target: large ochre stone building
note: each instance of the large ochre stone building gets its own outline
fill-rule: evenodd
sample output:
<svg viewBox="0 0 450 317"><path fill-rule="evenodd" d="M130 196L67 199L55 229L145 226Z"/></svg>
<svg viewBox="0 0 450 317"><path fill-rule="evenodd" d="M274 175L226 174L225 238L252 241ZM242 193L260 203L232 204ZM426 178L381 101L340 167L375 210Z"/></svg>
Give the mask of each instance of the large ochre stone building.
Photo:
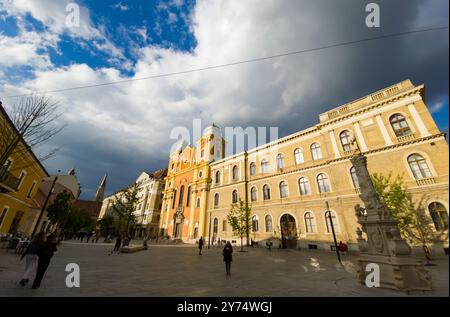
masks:
<svg viewBox="0 0 450 317"><path fill-rule="evenodd" d="M330 250L333 240L328 209L331 214L338 241L345 241L353 248L356 244L356 233L357 225L354 209L355 204L363 204L359 197L358 181L349 159L354 152L355 145L367 156L369 173L402 175L415 201L422 201L431 216L436 230L442 235L438 245L448 246L448 178L449 174L448 145L444 133L440 132L424 102L424 85L414 86L409 79L321 114L318 123L314 126L236 155L224 157L220 131L214 126L207 129L195 148L188 146L171 154L163 201L163 208L160 226L166 235L189 242L195 241L201 236L214 240L239 240L234 235L226 219L231 205L241 198L247 197L252 207L252 240L261 241L269 239L286 247L316 248Z"/></svg>

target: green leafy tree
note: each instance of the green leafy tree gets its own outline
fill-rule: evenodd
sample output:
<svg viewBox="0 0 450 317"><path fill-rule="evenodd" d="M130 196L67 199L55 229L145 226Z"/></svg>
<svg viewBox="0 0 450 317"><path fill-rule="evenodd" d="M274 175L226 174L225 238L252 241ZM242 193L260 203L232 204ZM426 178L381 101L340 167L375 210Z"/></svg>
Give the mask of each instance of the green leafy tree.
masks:
<svg viewBox="0 0 450 317"><path fill-rule="evenodd" d="M411 245L421 246L428 264L431 259L428 245L434 242L437 233L433 230L431 217L427 213L424 203L425 199L424 197L415 205L401 175L394 177L391 172L386 176L376 173L371 176L375 188L380 197L386 204L390 211L393 218L399 222L398 226L401 234Z"/></svg>
<svg viewBox="0 0 450 317"><path fill-rule="evenodd" d="M64 230L74 232L78 232L82 230L89 232L93 231L95 228L95 220L91 216L88 211L75 207L71 207L63 225Z"/></svg>
<svg viewBox="0 0 450 317"><path fill-rule="evenodd" d="M63 192L57 194L54 200L51 205L47 209L47 216L49 221L52 225L59 224L63 224L66 222L66 218L69 214L71 208L70 203L71 196L68 192L64 190Z"/></svg>
<svg viewBox="0 0 450 317"><path fill-rule="evenodd" d="M114 217L110 215L107 215L101 219L97 221L97 224L100 230L104 236L107 236L114 228Z"/></svg>
<svg viewBox="0 0 450 317"><path fill-rule="evenodd" d="M139 200L138 194L139 192L139 183L135 183L127 188L122 194L115 198L111 206L113 211L117 215L118 219L118 231L121 232L125 226L127 235L131 234L130 230L136 221L136 217L133 213Z"/></svg>
<svg viewBox="0 0 450 317"><path fill-rule="evenodd" d="M227 216L227 220L231 227L234 235L239 236L241 241L241 251L243 251L243 237L251 230L252 224L250 220L251 214L251 207L239 197L238 202L231 205L231 208Z"/></svg>

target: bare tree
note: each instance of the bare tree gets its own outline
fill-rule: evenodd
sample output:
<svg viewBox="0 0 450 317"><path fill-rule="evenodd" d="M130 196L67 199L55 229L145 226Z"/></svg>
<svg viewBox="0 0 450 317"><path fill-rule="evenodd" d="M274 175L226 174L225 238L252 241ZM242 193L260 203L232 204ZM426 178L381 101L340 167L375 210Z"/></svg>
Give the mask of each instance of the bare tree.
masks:
<svg viewBox="0 0 450 317"><path fill-rule="evenodd" d="M8 158L13 155L20 157L26 154L29 150L41 145L62 130L65 126L56 126L55 123L61 114L57 110L59 103L46 96L30 95L22 98L11 106L8 112L3 108L0 101L0 166L4 166ZM58 149L55 149L37 159L41 161L53 156Z"/></svg>

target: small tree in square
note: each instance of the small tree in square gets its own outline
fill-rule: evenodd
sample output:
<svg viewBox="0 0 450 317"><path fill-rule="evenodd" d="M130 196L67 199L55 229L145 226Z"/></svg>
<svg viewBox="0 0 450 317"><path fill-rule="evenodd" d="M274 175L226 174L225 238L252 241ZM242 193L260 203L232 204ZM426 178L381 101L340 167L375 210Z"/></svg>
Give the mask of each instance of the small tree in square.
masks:
<svg viewBox="0 0 450 317"><path fill-rule="evenodd" d="M228 222L230 225L234 234L240 238L241 242L241 251L243 251L243 238L246 233L251 230L252 224L250 220L251 214L251 207L239 197L238 202L231 205L231 208L227 217Z"/></svg>
<svg viewBox="0 0 450 317"><path fill-rule="evenodd" d="M393 218L399 221L399 229L401 234L410 244L422 247L428 265L431 265L429 261L432 260L430 254L428 245L434 242L437 233L433 230L431 217L427 214L424 202L425 202L424 196L416 205L412 200L411 196L407 189L402 176L393 177L392 172L386 176L376 173L371 176L375 188L380 197L386 204L390 211Z"/></svg>
<svg viewBox="0 0 450 317"><path fill-rule="evenodd" d="M139 191L139 183L135 183L123 191L122 195L117 196L112 204L112 209L118 217L119 226L118 231L120 232L125 224L126 230L127 235L130 235L130 230L132 225L136 222L136 218L134 214L139 199L138 195Z"/></svg>
<svg viewBox="0 0 450 317"><path fill-rule="evenodd" d="M61 225L65 224L66 220L69 215L71 208L70 199L71 201L71 195L65 190L62 192L58 193L52 203L47 209L47 216L51 224L54 225L58 224Z"/></svg>

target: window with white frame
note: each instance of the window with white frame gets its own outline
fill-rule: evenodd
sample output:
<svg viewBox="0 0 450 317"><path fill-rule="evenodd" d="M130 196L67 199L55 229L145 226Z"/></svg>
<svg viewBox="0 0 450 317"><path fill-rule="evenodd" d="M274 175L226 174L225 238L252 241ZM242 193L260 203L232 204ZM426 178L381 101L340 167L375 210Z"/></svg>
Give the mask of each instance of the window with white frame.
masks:
<svg viewBox="0 0 450 317"><path fill-rule="evenodd" d="M309 195L311 192L311 190L308 178L306 177L301 177L298 182L299 183L299 187L300 195L305 196L305 195Z"/></svg>
<svg viewBox="0 0 450 317"><path fill-rule="evenodd" d="M237 203L238 201L238 194L237 190L233 190L232 195L232 203Z"/></svg>
<svg viewBox="0 0 450 317"><path fill-rule="evenodd" d="M350 172L354 188L360 188L359 184L359 180L356 174L356 171L354 167L351 167Z"/></svg>
<svg viewBox="0 0 450 317"><path fill-rule="evenodd" d="M279 185L280 193L280 198L287 198L289 196L288 189L288 185L286 181L281 181Z"/></svg>
<svg viewBox="0 0 450 317"><path fill-rule="evenodd" d="M316 143L311 144L310 150L311 148L311 153L313 160L318 160L322 159L322 154L320 144L316 142Z"/></svg>
<svg viewBox="0 0 450 317"><path fill-rule="evenodd" d="M250 163L250 175L252 176L256 175L256 166L255 162L251 162L253 163Z"/></svg>
<svg viewBox="0 0 450 317"><path fill-rule="evenodd" d="M417 179L421 179L433 177L427 163L425 159L422 155L416 153L410 155L407 160L411 170L416 180Z"/></svg>
<svg viewBox="0 0 450 317"><path fill-rule="evenodd" d="M265 218L265 231L267 232L271 232L273 231L272 218L270 215L266 215Z"/></svg>
<svg viewBox="0 0 450 317"><path fill-rule="evenodd" d="M322 193L330 192L330 187L329 180L326 174L322 173L317 176L317 181L319 189L319 192Z"/></svg>
<svg viewBox="0 0 450 317"><path fill-rule="evenodd" d="M257 201L257 189L256 187L252 187L251 190L251 201L253 202Z"/></svg>
<svg viewBox="0 0 450 317"><path fill-rule="evenodd" d="M295 162L296 164L300 164L304 163L304 158L303 151L301 149L297 148L296 150L295 148L294 154Z"/></svg>
<svg viewBox="0 0 450 317"><path fill-rule="evenodd" d="M401 114L397 113L397 114L392 115L389 120L389 121L394 132L397 137L403 136L411 134L411 130L407 122L405 117Z"/></svg>
<svg viewBox="0 0 450 317"><path fill-rule="evenodd" d="M270 188L267 184L263 186L263 199L266 200L270 200Z"/></svg>
<svg viewBox="0 0 450 317"><path fill-rule="evenodd" d="M335 212L331 211L327 211L324 215L326 223L327 231L328 233L332 233L332 229L331 222L333 226L335 232L339 232L339 225ZM331 215L331 221L330 218L330 213Z"/></svg>
<svg viewBox="0 0 450 317"><path fill-rule="evenodd" d="M269 164L267 160L265 159L264 158L261 162L261 173L268 173L269 171Z"/></svg>
<svg viewBox="0 0 450 317"><path fill-rule="evenodd" d="M278 154L276 158L277 164L277 168L279 169L283 169L284 167L284 158L282 154L280 154L282 153Z"/></svg>
<svg viewBox="0 0 450 317"><path fill-rule="evenodd" d="M343 150L346 151L346 152L351 150L352 135L351 135L350 131L346 130L345 130L341 132L339 136Z"/></svg>
<svg viewBox="0 0 450 317"><path fill-rule="evenodd" d="M314 216L312 212L306 212L304 215L305 226L306 228L306 232L311 233L317 232L316 231L316 225Z"/></svg>

